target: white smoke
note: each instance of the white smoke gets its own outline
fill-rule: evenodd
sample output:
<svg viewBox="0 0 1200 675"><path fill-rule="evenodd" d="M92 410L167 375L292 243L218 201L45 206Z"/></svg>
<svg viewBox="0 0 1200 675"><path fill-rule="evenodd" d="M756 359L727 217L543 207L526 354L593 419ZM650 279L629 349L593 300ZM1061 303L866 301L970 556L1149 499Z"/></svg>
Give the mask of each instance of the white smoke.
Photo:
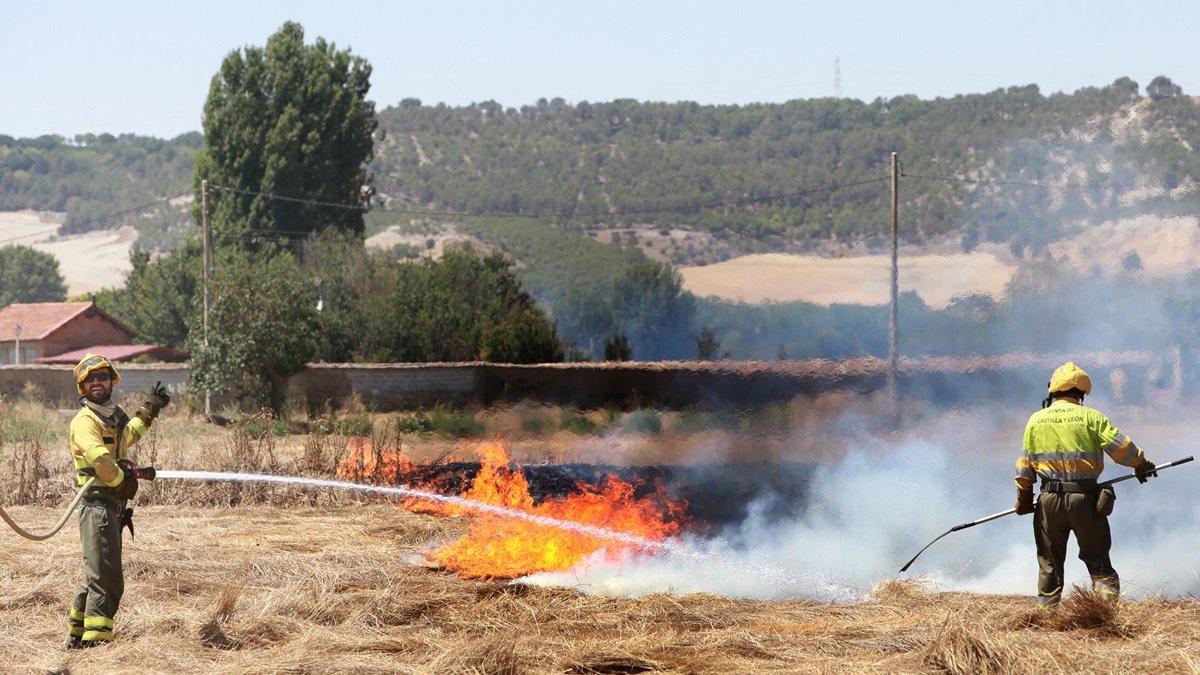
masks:
<svg viewBox="0 0 1200 675"><path fill-rule="evenodd" d="M523 583L577 587L589 593L619 596L638 596L651 593L713 593L732 598L848 600L864 597L877 582L913 577L938 590L1035 595L1038 571L1030 516L1011 515L947 534L927 548L903 575L898 570L932 540L952 527L1012 508L1015 497L1013 475L1025 413L1010 414L1009 428L999 428L995 415L952 415L925 426L927 438L857 437L844 457L819 469L811 484L807 507L797 520L771 521L767 498L752 506L747 520L720 539L682 541L663 554L627 557L613 564L598 554L568 572L539 574L522 579ZM1199 563L1192 548L1200 521L1200 503L1191 492L1193 464L1167 470L1144 486L1132 480L1117 485L1117 508L1110 520L1113 532L1112 560L1122 579L1124 595L1135 598L1158 594L1170 597L1200 593ZM1066 587L1091 585L1073 538L1068 549ZM1108 460L1104 480L1129 472ZM1174 459L1160 449L1148 455L1159 464Z"/></svg>

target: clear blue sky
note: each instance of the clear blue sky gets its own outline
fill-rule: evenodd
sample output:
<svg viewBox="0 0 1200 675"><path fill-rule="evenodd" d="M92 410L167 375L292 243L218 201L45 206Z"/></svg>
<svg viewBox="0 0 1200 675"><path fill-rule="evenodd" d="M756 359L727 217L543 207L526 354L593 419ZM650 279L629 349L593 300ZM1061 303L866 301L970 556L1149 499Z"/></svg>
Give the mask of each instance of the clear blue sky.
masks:
<svg viewBox="0 0 1200 675"><path fill-rule="evenodd" d="M261 46L287 19L301 23L309 43L318 36L367 59L373 66L371 97L379 111L407 97L457 106L491 99L511 108L534 103L541 97L591 102L627 99L733 104L827 97L835 93L835 58L840 64L840 95L865 101L906 94L932 99L1033 83L1045 93L1105 85L1124 75L1145 87L1156 75L1167 75L1188 94L1200 94L1200 2L1185 0L1131 2L1064 0L857 2L657 0L552 0L381 2L214 0L198 3L5 0L0 21L0 134L27 138L43 134L126 133L164 137L201 129L201 110L211 78L228 52L250 45Z"/></svg>

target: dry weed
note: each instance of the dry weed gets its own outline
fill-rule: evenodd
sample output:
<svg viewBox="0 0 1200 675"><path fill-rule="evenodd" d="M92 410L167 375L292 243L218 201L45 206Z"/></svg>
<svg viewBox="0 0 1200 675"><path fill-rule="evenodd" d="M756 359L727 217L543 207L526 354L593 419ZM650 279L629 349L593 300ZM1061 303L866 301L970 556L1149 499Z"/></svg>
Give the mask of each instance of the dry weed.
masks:
<svg viewBox="0 0 1200 675"><path fill-rule="evenodd" d="M837 604L798 599L779 601L739 600L703 594L617 598L590 596L582 589L468 581L420 566L430 545L460 535L468 521L409 513L377 495L284 486L237 491L222 481L161 481L144 485L137 499L138 539L125 541L126 590L112 645L85 653L61 651L67 604L81 576L78 537L69 530L45 542L31 542L10 534L0 549L0 617L10 629L0 648L0 672L221 673L781 673L1196 672L1200 663L1200 601L1191 598L1098 605L1090 594L1073 593L1056 613L1031 620L1034 598L941 592L922 579L880 582L865 603ZM345 455L345 438L334 434L318 438L254 437L241 426L191 428L182 416L164 416L136 449L141 462L168 468L328 476ZM19 523L54 522L71 490L68 458L55 458L45 442L23 450L27 476L40 464L56 468L41 479L41 501L10 509Z"/></svg>
<svg viewBox="0 0 1200 675"><path fill-rule="evenodd" d="M908 583L876 589L881 599L856 604L739 600L704 594L613 598L590 596L575 589L466 581L413 564L430 541L461 531L462 521L409 513L379 502L325 507L244 505L234 508L155 506L139 508L138 538L126 550L127 591L117 621L117 643L85 654L59 651L66 606L80 575L77 540L68 534L40 544L11 537L0 553L0 602L0 616L12 629L0 649L0 668L13 673L96 670L119 673L403 672L408 673L693 673L1148 672L1181 672L1200 662L1200 602L1152 600L1119 604L1116 622L1140 627L1132 634L1092 628L1059 630L1018 625L1012 618L1033 604L1032 598L922 592ZM40 522L55 514L47 507L16 507L21 518Z"/></svg>
<svg viewBox="0 0 1200 675"><path fill-rule="evenodd" d="M994 631L974 620L968 620L959 612L948 618L923 655L922 662L942 672L958 675L982 675L1011 672L1018 657L1017 651L1012 643L996 637Z"/></svg>

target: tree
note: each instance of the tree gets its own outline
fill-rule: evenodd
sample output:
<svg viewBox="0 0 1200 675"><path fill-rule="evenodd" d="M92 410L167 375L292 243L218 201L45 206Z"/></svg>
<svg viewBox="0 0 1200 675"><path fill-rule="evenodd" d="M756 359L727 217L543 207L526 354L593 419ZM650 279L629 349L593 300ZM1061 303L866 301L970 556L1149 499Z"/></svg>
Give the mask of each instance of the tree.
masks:
<svg viewBox="0 0 1200 675"><path fill-rule="evenodd" d="M580 354L590 358L600 354L605 337L613 335L618 331L612 305L604 289L587 286L572 286L554 306L553 312L560 335L578 348Z"/></svg>
<svg viewBox="0 0 1200 675"><path fill-rule="evenodd" d="M721 344L712 328L708 326L704 326L696 337L696 359L701 360L715 360L722 357L721 348Z"/></svg>
<svg viewBox="0 0 1200 675"><path fill-rule="evenodd" d="M52 302L65 300L67 291L64 278L60 271L58 262L52 255L26 246L12 245L0 248L0 306L6 306L15 302L27 303L32 302Z"/></svg>
<svg viewBox="0 0 1200 675"><path fill-rule="evenodd" d="M385 316L381 309L391 289L391 277L383 269L384 260L381 256L369 255L361 235L330 230L313 236L304 242L301 263L301 275L312 283L317 296L322 343L319 358L326 361L345 362L367 359L378 350L377 337L387 331L384 323Z"/></svg>
<svg viewBox="0 0 1200 675"><path fill-rule="evenodd" d="M428 259L416 264L402 264L397 267L391 302L387 311L388 353L402 361L464 361L481 360L517 363L557 362L563 359L563 349L556 336L554 325L521 287L507 258L498 252L483 257L469 248L449 249L438 262Z"/></svg>
<svg viewBox="0 0 1200 675"><path fill-rule="evenodd" d="M688 358L692 352L692 333L691 326L695 313L695 297L682 288L682 275L668 264L647 260L630 267L613 282L612 303L622 334L627 335L633 350L643 360L655 360L667 358Z"/></svg>
<svg viewBox="0 0 1200 675"><path fill-rule="evenodd" d="M618 334L604 341L603 349L603 357L605 361L617 361L622 362L631 360L633 355L633 349L627 337L623 334Z"/></svg>
<svg viewBox="0 0 1200 675"><path fill-rule="evenodd" d="M201 182L206 179L210 182L209 206L216 242L242 244L302 238L308 233L331 227L361 234L364 228L363 216L372 195L372 179L366 168L373 156L373 134L377 125L373 102L367 100L371 67L365 60L318 38L314 45L305 46L302 26L288 21L269 39L265 48L249 47L228 54L212 81L204 109L203 125L205 146L197 155L192 182L196 197L192 212L198 223L201 217Z"/></svg>
<svg viewBox="0 0 1200 675"><path fill-rule="evenodd" d="M1156 77L1147 85L1146 90L1148 96L1154 101L1158 101L1166 99L1174 99L1183 96L1183 89L1166 76L1161 75Z"/></svg>
<svg viewBox="0 0 1200 675"><path fill-rule="evenodd" d="M161 344L181 349L185 347L189 334L189 324L194 314L202 308L201 245L194 237L180 247L154 260L146 250L136 249L130 252L131 268L123 288L104 291L105 305L112 313L137 331L140 339L148 343Z"/></svg>
<svg viewBox="0 0 1200 675"><path fill-rule="evenodd" d="M228 248L214 265L206 341L202 313L193 314L187 348L191 353L191 386L198 391L233 392L241 402L267 406L277 412L282 408L287 378L304 370L307 363L317 355L320 344L317 298L313 285L301 275L293 257L289 252L267 253L250 253Z"/></svg>

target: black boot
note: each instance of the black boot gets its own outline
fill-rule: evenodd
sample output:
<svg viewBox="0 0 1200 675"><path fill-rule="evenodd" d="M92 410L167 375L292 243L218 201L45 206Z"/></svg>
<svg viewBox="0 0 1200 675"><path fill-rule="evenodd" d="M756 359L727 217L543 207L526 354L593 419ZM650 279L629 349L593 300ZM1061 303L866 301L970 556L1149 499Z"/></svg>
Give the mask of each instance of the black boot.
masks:
<svg viewBox="0 0 1200 675"><path fill-rule="evenodd" d="M64 644L64 648L70 650L83 648L83 644L80 636L70 635Z"/></svg>

